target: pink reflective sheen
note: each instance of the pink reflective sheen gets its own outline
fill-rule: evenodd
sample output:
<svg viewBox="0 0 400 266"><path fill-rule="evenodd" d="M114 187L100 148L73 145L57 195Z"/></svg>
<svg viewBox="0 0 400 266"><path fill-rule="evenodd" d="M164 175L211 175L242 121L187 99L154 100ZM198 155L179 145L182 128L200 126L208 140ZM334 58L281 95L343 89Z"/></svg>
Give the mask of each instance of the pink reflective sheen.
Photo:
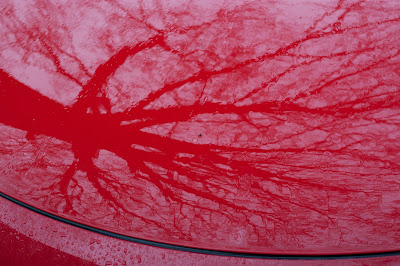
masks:
<svg viewBox="0 0 400 266"><path fill-rule="evenodd" d="M12 203L0 197L0 210L3 214L0 218L0 230L2 234L0 240L0 258L3 265L93 265L163 265L202 265L206 266L213 265L229 266L236 265L275 265L279 266L286 265L290 266L307 265L313 265L317 266L324 265L400 265L400 256L357 259L329 260L309 260L305 261L293 260L261 259L253 259L223 256L208 255L189 252L185 252L142 245L109 237L67 225L35 213Z"/></svg>
<svg viewBox="0 0 400 266"><path fill-rule="evenodd" d="M313 0L255 1L86 1L2 0L0 4L0 192L48 212L86 225L129 236L190 247L241 252L279 254L341 254L400 250L400 143L400 2L396 0L378 1Z"/></svg>

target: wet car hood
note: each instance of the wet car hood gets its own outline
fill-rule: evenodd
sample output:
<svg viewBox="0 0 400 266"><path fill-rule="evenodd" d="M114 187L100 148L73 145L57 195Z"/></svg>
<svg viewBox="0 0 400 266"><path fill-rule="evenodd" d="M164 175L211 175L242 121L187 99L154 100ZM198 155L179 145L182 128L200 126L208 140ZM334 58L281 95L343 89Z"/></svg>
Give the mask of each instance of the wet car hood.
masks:
<svg viewBox="0 0 400 266"><path fill-rule="evenodd" d="M95 228L134 238L203 249L266 254L339 254L399 250L400 234L397 218L400 212L400 166L399 127L400 5L399 1L324 1L235 1L223 4L204 1L134 2L94 2L82 3L35 1L3 1L0 6L5 15L0 18L0 94L0 192L53 215Z"/></svg>

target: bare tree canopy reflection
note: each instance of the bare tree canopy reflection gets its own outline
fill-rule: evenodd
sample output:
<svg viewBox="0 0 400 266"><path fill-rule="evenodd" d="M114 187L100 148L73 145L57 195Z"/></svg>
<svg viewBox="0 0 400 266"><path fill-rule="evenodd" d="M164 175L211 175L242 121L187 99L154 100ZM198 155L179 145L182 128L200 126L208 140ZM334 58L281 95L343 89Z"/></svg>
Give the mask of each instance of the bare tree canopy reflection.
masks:
<svg viewBox="0 0 400 266"><path fill-rule="evenodd" d="M258 252L282 252L321 253L397 249L400 245L400 234L397 219L399 213L400 111L400 3L396 1L249 1L230 1L218 4L204 1L81 1L26 1L2 1L0 23L0 128L0 190L30 204L69 219L127 235L158 241L204 248Z"/></svg>

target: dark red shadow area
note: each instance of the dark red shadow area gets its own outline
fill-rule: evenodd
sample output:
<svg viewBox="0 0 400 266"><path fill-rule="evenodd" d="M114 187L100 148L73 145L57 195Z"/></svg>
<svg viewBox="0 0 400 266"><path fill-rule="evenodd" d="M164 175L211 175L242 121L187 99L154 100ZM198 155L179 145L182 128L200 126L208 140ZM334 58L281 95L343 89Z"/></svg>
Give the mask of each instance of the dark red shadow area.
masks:
<svg viewBox="0 0 400 266"><path fill-rule="evenodd" d="M341 1L313 2L271 1L235 2L225 5L193 1L183 5L174 1L130 4L116 2L82 3L77 4L36 1L22 4L10 0L0 5L5 16L1 17L0 66L0 192L57 216L100 229L146 240L204 249L267 254L344 254L400 250L400 232L397 218L400 213L400 147L398 141L400 134L400 49L400 4L396 1Z"/></svg>

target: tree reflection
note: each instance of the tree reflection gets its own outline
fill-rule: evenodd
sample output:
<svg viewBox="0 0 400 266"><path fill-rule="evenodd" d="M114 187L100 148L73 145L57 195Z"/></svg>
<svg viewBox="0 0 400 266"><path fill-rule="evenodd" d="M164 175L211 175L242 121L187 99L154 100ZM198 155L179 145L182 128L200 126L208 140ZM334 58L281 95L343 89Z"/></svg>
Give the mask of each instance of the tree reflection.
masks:
<svg viewBox="0 0 400 266"><path fill-rule="evenodd" d="M135 236L199 247L232 248L242 247L261 252L283 249L325 249L363 247L380 242L383 248L399 241L397 230L393 236L387 238L387 228L395 228L399 169L398 137L399 127L399 5L391 2L371 5L363 1L331 1L327 4L304 2L304 12L284 2L263 1L206 7L196 4L169 6L157 1L132 4L109 2L77 4L33 1L24 4L2 3L1 34L6 37L1 43L1 81L0 115L2 126L1 142L2 190L49 211L83 222ZM46 87L32 87L32 68L52 83ZM315 10L312 17L301 17L308 9Z"/></svg>

